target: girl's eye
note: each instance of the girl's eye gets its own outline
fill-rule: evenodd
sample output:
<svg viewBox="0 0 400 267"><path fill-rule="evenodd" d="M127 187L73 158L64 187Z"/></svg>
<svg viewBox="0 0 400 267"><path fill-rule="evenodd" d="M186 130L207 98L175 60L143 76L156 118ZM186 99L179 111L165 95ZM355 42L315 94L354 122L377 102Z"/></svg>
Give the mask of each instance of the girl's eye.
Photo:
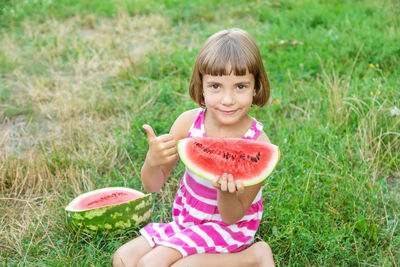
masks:
<svg viewBox="0 0 400 267"><path fill-rule="evenodd" d="M217 84L212 84L211 87L213 89L218 89L219 87L219 85Z"/></svg>
<svg viewBox="0 0 400 267"><path fill-rule="evenodd" d="M236 87L240 90L242 90L248 87L244 86L246 85L240 84Z"/></svg>

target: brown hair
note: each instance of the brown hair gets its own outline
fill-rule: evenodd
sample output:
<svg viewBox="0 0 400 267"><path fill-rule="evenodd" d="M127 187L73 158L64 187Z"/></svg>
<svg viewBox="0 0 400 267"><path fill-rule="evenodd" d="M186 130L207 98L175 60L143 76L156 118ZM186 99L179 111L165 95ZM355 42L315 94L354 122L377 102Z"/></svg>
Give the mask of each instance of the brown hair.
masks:
<svg viewBox="0 0 400 267"><path fill-rule="evenodd" d="M253 99L253 104L263 107L269 98L270 92L270 87L268 77L264 67L259 49L252 37L246 31L235 28L217 32L208 38L202 47L196 59L189 87L189 94L194 101L201 106L205 106L203 95L202 77L207 74L216 76L229 75L228 71L226 67L230 65L234 75L246 75L247 70L254 75L255 83L255 95Z"/></svg>

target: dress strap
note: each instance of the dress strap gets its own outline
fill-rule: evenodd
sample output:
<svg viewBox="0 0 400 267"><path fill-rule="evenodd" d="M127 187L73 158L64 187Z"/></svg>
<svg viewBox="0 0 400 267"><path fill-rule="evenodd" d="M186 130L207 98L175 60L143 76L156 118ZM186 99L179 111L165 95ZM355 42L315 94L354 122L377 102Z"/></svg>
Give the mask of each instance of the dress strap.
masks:
<svg viewBox="0 0 400 267"><path fill-rule="evenodd" d="M243 139L247 139L256 140L258 136L259 136L263 129L263 124L259 122L253 118L253 123L248 130L242 137Z"/></svg>
<svg viewBox="0 0 400 267"><path fill-rule="evenodd" d="M204 121L205 109L200 107L197 115L192 125L189 130L188 135L187 133L187 138L192 137L206 137L205 132L204 125Z"/></svg>

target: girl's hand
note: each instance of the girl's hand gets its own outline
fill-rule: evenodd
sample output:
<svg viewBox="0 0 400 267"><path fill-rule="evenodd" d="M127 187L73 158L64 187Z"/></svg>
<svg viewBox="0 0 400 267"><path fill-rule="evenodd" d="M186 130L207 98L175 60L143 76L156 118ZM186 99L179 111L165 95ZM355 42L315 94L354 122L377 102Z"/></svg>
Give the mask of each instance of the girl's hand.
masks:
<svg viewBox="0 0 400 267"><path fill-rule="evenodd" d="M213 182L213 186L223 192L228 193L236 193L240 195L244 193L244 186L241 180L234 181L232 174L229 174L225 173L221 176L216 176L215 180Z"/></svg>
<svg viewBox="0 0 400 267"><path fill-rule="evenodd" d="M178 156L177 147L177 142L171 134L165 134L157 137L154 132L151 126L147 125L143 125L143 129L145 129L147 133L148 139L149 149L146 158L147 163L152 167L159 166L170 163L176 160Z"/></svg>

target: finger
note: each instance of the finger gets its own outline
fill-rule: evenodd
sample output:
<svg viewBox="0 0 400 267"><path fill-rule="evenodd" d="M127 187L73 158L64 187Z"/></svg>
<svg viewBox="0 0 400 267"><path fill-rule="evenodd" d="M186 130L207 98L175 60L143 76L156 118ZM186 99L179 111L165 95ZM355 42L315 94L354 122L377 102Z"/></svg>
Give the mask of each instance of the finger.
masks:
<svg viewBox="0 0 400 267"><path fill-rule="evenodd" d="M159 136L158 135L158 139L163 142L169 142L174 141L177 143L176 139L175 141L173 136L172 134L164 134Z"/></svg>
<svg viewBox="0 0 400 267"><path fill-rule="evenodd" d="M178 155L178 151L176 147L174 147L164 150L163 154L168 157L171 156L176 156Z"/></svg>
<svg viewBox="0 0 400 267"><path fill-rule="evenodd" d="M163 145L165 149L177 148L177 146L178 142L176 140L172 139L173 140L167 140L163 141Z"/></svg>
<svg viewBox="0 0 400 267"><path fill-rule="evenodd" d="M226 191L228 190L227 179L227 174L225 173L222 176L221 181L220 185L221 183L220 189L221 187L221 191Z"/></svg>
<svg viewBox="0 0 400 267"><path fill-rule="evenodd" d="M158 146L160 155L165 156L173 155L178 153L177 142L173 140L165 142L163 142L159 143ZM159 141L158 139L159 137L156 139Z"/></svg>
<svg viewBox="0 0 400 267"><path fill-rule="evenodd" d="M219 189L220 188L219 179L220 181L220 176L216 176L212 183L215 188Z"/></svg>
<svg viewBox="0 0 400 267"><path fill-rule="evenodd" d="M244 186L242 181L241 180L237 180L236 183L237 193L239 194L243 194L244 192Z"/></svg>
<svg viewBox="0 0 400 267"><path fill-rule="evenodd" d="M236 190L236 184L233 178L232 174L228 174L228 184L227 182L228 186L228 190L230 193L234 193Z"/></svg>
<svg viewBox="0 0 400 267"><path fill-rule="evenodd" d="M154 132L151 126L146 124L141 127L146 131L148 138L148 142L149 142L156 138L157 137Z"/></svg>
<svg viewBox="0 0 400 267"><path fill-rule="evenodd" d="M164 163L163 164L171 163L172 162L176 161L178 156L177 157L177 153L176 155L171 155L167 157L166 158Z"/></svg>

